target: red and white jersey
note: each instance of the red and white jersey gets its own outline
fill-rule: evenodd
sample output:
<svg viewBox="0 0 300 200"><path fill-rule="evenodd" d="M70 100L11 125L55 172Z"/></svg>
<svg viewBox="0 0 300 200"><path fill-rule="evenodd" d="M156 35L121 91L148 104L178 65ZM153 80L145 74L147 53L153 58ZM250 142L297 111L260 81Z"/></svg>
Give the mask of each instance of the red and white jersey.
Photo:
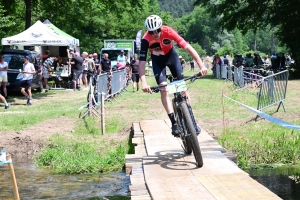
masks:
<svg viewBox="0 0 300 200"><path fill-rule="evenodd" d="M147 31L143 37L141 43L140 60L142 61L146 61L146 60L148 49L150 49L151 54L159 56L164 55L166 55L173 47L172 41L175 41L181 48L185 48L188 43L175 31L171 28L167 26L162 26L161 29L161 34L160 38L156 40L151 34Z"/></svg>

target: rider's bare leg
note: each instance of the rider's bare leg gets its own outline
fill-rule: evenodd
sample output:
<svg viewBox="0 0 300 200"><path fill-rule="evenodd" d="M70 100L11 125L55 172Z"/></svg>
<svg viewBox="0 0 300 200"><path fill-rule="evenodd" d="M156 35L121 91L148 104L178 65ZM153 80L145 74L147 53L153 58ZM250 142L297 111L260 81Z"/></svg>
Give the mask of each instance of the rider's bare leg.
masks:
<svg viewBox="0 0 300 200"><path fill-rule="evenodd" d="M168 115L169 114L175 112L173 111L173 107L170 100L167 89L167 87L163 87L161 93L161 100L164 107ZM159 84L161 87L161 85L165 85L168 83L166 82L161 82L163 83Z"/></svg>

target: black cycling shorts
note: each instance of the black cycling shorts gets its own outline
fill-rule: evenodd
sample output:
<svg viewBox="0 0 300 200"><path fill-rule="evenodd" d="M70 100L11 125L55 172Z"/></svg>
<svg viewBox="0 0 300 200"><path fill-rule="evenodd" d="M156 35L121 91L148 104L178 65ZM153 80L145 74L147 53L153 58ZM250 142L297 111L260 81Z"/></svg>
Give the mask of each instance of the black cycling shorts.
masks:
<svg viewBox="0 0 300 200"><path fill-rule="evenodd" d="M184 77L182 73L182 69L180 61L178 57L178 55L174 48L173 48L165 55L158 56L151 54L151 55L153 70L156 81L158 85L163 82L166 82L166 65L169 68L173 77L178 80L182 80Z"/></svg>
<svg viewBox="0 0 300 200"><path fill-rule="evenodd" d="M132 73L132 81L135 82L139 82L139 78L140 78L138 73Z"/></svg>

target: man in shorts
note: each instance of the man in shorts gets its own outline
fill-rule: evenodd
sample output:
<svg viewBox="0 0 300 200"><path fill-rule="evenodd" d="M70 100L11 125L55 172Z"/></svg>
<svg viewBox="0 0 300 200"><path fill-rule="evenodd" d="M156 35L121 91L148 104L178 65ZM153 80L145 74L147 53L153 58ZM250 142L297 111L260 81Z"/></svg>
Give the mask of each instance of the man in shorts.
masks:
<svg viewBox="0 0 300 200"><path fill-rule="evenodd" d="M198 65L200 69L200 74L203 76L207 74L207 70L200 58L198 54L193 47L189 44L175 31L171 28L167 26L162 26L162 20L159 16L155 15L151 15L146 19L144 24L147 31L143 37L141 42L141 46L139 68L139 74L141 79L142 85L142 90L145 92L152 93L150 87L147 83L145 75L145 67L148 49L150 50L153 69L155 78L158 85L166 85L166 66L168 66L174 78L178 80L182 80L184 78L182 73L182 69L180 61L174 47L173 48L172 40L176 42L179 46L189 53ZM172 134L178 138L179 133L178 126L176 122L172 105L168 95L167 88L163 86L161 93L161 100L164 107L172 124Z"/></svg>
<svg viewBox="0 0 300 200"><path fill-rule="evenodd" d="M7 98L7 89L6 87L8 79L7 73L8 69L8 63L4 61L4 56L2 55L0 55L0 95L1 93L1 85L2 87L4 96L7 100L8 96Z"/></svg>
<svg viewBox="0 0 300 200"><path fill-rule="evenodd" d="M43 63L43 75L45 88L48 89L50 88L48 84L49 74L50 71L52 71L51 67L52 67L55 61L58 61L58 56L54 56L52 57L48 57Z"/></svg>
<svg viewBox="0 0 300 200"><path fill-rule="evenodd" d="M27 100L27 104L28 106L32 105L32 97L31 88L33 76L36 72L33 64L29 62L29 58L28 56L24 56L24 59L23 70L20 69L20 72L24 74L23 77L23 79L21 85L21 92L25 97L26 95ZM27 90L28 93L26 93L26 88Z"/></svg>
<svg viewBox="0 0 300 200"><path fill-rule="evenodd" d="M69 51L69 49L67 49L68 54L68 58L71 59L72 59L70 64L72 64L73 82L73 89L75 92L77 83L78 83L78 90L81 90L81 80L83 72L83 65L84 59L81 57L80 56L78 52L74 53L73 51ZM72 54L73 56L70 55Z"/></svg>
<svg viewBox="0 0 300 200"><path fill-rule="evenodd" d="M138 56L139 55L135 54L133 59L130 64L131 77L133 82L133 92L138 91L139 89L139 63Z"/></svg>

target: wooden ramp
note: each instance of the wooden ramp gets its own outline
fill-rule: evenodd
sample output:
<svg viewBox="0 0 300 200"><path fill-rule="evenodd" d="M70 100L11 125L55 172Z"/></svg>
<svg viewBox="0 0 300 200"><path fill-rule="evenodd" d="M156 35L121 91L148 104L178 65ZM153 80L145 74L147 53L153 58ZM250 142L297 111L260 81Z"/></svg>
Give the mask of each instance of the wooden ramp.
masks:
<svg viewBox="0 0 300 200"><path fill-rule="evenodd" d="M180 140L172 136L169 120L149 120L133 124L134 134L133 143L136 144L135 149L135 154L126 156L126 163L127 173L130 174L131 185L129 188L131 192L131 199L168 199L225 199L231 200L238 199L280 199L280 198L256 181L251 178L247 173L242 170L233 162L226 157L226 150L222 147L203 130L198 137L199 141L204 163L203 167L199 168L195 165L195 161L193 155L186 155L181 147Z"/></svg>

